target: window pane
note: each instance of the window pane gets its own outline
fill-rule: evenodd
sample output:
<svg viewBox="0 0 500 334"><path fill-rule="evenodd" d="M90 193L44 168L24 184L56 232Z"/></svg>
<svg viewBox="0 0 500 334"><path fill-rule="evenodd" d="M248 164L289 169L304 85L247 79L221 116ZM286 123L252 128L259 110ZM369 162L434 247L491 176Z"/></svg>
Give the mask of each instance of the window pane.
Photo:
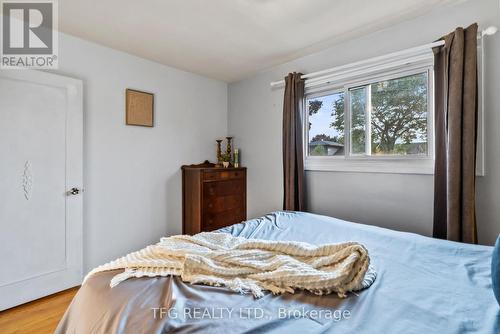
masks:
<svg viewBox="0 0 500 334"><path fill-rule="evenodd" d="M306 105L308 109L309 117L308 146L308 154L312 156L340 156L344 155L344 93L340 92L319 97L311 98L306 99Z"/></svg>
<svg viewBox="0 0 500 334"><path fill-rule="evenodd" d="M359 88L351 89L350 92L351 124L351 150L352 154L365 154L365 141L366 105L366 89L364 86Z"/></svg>
<svg viewBox="0 0 500 334"><path fill-rule="evenodd" d="M426 155L428 150L427 143L427 72L376 83L371 85L372 110L371 115L371 155Z"/></svg>

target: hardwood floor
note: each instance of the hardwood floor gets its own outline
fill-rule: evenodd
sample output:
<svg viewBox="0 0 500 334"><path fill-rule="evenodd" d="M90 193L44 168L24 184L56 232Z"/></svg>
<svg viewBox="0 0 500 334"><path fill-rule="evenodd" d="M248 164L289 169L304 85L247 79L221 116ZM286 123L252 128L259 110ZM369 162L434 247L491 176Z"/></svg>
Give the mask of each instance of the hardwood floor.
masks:
<svg viewBox="0 0 500 334"><path fill-rule="evenodd" d="M53 333L58 323L72 299L80 287L75 287L19 306L0 312L0 333L4 334L19 333L35 333L40 334L49 333Z"/></svg>

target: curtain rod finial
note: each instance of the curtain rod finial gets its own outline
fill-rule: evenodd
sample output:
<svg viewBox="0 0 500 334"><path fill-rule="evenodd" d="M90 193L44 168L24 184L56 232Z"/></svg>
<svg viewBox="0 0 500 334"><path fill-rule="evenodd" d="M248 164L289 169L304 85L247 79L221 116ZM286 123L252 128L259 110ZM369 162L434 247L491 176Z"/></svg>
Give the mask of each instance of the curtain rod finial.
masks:
<svg viewBox="0 0 500 334"><path fill-rule="evenodd" d="M483 30L481 34L482 36L489 35L494 35L498 30L499 29L495 26L489 26L489 27Z"/></svg>

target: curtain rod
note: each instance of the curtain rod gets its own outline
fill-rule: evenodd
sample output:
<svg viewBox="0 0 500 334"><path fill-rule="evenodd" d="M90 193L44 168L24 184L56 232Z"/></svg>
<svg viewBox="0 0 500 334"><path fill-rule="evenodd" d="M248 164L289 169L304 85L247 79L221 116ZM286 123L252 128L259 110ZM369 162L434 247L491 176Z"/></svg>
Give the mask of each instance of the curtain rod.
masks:
<svg viewBox="0 0 500 334"><path fill-rule="evenodd" d="M324 70L313 72L308 74L302 75L302 78L307 79L320 76L341 70L361 65L368 63L377 61L396 57L401 56L405 54L411 54L419 51L423 51L429 49L439 46L444 45L445 42L443 40L431 43L395 52L380 56L370 58L352 63L344 65L338 66ZM478 34L478 39L484 36L488 35L492 35L496 33L498 29L494 26L490 26ZM281 86L285 84L284 79L279 81L271 82L270 85L272 88Z"/></svg>

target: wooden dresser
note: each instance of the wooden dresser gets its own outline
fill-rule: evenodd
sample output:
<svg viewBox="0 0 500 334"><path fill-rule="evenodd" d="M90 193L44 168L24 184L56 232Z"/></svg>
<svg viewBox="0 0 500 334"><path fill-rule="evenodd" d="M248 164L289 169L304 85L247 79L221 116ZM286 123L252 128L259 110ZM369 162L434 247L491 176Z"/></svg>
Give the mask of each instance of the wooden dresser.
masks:
<svg viewBox="0 0 500 334"><path fill-rule="evenodd" d="M204 231L210 231L237 223L246 220L246 168L242 167L238 168L218 168L209 163L205 163L198 165L188 165L182 166L183 234L195 234Z"/></svg>

